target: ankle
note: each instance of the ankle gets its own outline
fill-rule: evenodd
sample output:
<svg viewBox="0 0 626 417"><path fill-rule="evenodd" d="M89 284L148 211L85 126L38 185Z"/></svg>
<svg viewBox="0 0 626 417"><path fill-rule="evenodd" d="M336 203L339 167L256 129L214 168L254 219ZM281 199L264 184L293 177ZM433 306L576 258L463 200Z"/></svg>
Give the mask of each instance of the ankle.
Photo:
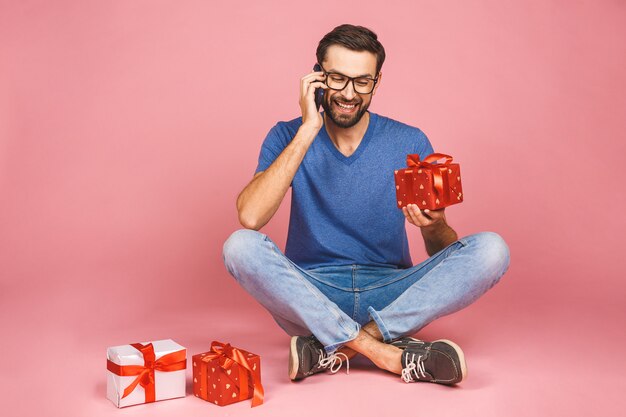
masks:
<svg viewBox="0 0 626 417"><path fill-rule="evenodd" d="M343 353L347 358L347 359L351 359L359 353L345 345L338 350L339 353Z"/></svg>
<svg viewBox="0 0 626 417"><path fill-rule="evenodd" d="M383 337L378 327L374 321L370 321L362 327L362 331L363 330L375 339L380 342L382 342L384 338Z"/></svg>
<svg viewBox="0 0 626 417"><path fill-rule="evenodd" d="M390 345L386 345L386 348L384 353L380 355L381 363L380 368L396 374L400 375L402 371L402 350L396 347Z"/></svg>
<svg viewBox="0 0 626 417"><path fill-rule="evenodd" d="M394 346L381 344L374 354L367 357L379 368L396 374L400 374L402 370L402 366L401 362L402 358L402 350Z"/></svg>

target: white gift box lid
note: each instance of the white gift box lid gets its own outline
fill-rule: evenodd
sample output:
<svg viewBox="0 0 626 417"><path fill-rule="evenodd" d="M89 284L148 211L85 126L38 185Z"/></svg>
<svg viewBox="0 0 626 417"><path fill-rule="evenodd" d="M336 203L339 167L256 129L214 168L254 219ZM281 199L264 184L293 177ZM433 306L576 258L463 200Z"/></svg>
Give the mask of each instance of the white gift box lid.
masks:
<svg viewBox="0 0 626 417"><path fill-rule="evenodd" d="M137 376L119 376L107 370L107 397L119 407L145 403L145 389L139 385L126 397L122 399L124 389L135 380ZM155 371L155 401L185 396L185 369L167 372ZM129 344L111 347L107 348L107 359L120 366L133 365L144 365L144 358L140 351ZM144 345L152 343L156 360L170 353L184 350L186 355L186 349L182 346L170 339L169 339L141 343Z"/></svg>

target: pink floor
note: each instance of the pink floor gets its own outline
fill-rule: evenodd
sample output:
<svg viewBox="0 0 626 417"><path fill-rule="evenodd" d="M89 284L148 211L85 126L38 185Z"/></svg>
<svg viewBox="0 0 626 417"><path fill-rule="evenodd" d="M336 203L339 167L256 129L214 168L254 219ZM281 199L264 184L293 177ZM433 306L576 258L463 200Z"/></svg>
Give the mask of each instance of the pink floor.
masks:
<svg viewBox="0 0 626 417"><path fill-rule="evenodd" d="M352 361L349 376L342 370L337 375L317 375L298 383L289 382L287 372L288 337L274 326L269 315L253 304L251 299L233 284L230 292L246 309L238 312L236 306L225 307L219 303L202 306L127 309L98 297L97 290L68 291L58 288L20 297L4 290L0 309L0 324L6 333L3 341L0 389L11 413L7 416L233 415L299 416L362 415L363 416L435 413L442 416L560 416L602 415L602 411L617 410L624 405L624 306L606 304L605 309L586 307L590 300L572 295L561 300L561 309L552 308L547 297L512 297L524 276L513 271L492 291L466 310L433 323L420 334L423 339L451 338L465 349L470 377L456 388L423 383L405 384L398 377L378 370L363 357ZM262 358L262 378L266 390L266 404L251 410L247 401L222 408L191 396L191 370L188 370L187 398L118 409L105 398L105 351L107 346L152 338L172 338L188 348L190 354L207 350L213 338L259 353ZM618 327L608 317L621 318ZM564 300L572 307L563 309Z"/></svg>

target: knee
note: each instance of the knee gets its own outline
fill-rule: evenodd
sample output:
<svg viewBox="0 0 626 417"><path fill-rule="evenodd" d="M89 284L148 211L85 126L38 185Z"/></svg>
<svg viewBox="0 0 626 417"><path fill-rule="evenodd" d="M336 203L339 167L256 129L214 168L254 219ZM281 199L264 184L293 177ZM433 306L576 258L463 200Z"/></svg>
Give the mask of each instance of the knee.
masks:
<svg viewBox="0 0 626 417"><path fill-rule="evenodd" d="M509 247L501 236L494 232L482 232L471 236L469 239L477 252L477 255L482 265L492 274L499 276L503 275L508 268L510 261L510 254Z"/></svg>
<svg viewBox="0 0 626 417"><path fill-rule="evenodd" d="M247 229L240 229L231 234L225 242L223 246L223 260L225 265L231 274L234 266L243 263L250 254L254 252L254 247L259 245L265 236L259 232Z"/></svg>

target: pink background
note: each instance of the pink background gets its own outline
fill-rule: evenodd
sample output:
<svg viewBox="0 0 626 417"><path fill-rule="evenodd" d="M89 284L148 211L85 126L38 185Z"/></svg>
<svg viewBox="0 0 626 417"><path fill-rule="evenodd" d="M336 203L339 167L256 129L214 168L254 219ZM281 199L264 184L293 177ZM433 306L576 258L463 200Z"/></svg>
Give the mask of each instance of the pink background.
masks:
<svg viewBox="0 0 626 417"><path fill-rule="evenodd" d="M622 1L318 1L314 2L114 1L26 1L0 2L0 324L2 331L0 379L4 415L90 416L165 415L377 415L411 412L443 416L596 415L623 411L626 364L623 355L626 284L624 280L626 105L626 3ZM347 22L374 28L387 51L384 78L370 110L424 129L437 151L452 154L462 166L466 202L447 211L449 222L462 235L490 229L501 234L510 245L513 263L502 282L470 308L429 325L419 337L453 339L466 350L470 378L456 389L428 384L404 384L395 376L376 371L366 360L354 360L350 374L320 375L295 385L286 379L288 339L258 305L229 277L221 261L221 244L239 226L233 201L252 175L261 141L276 121L297 118L299 78L312 69L318 40L336 25ZM105 352L107 346L172 337L195 353L207 350L212 339L227 341L262 355L267 404L253 410L245 402L222 409L189 396L185 399L117 410L105 397ZM264 231L283 246L289 217L287 199ZM426 257L418 230L410 229L414 261Z"/></svg>

